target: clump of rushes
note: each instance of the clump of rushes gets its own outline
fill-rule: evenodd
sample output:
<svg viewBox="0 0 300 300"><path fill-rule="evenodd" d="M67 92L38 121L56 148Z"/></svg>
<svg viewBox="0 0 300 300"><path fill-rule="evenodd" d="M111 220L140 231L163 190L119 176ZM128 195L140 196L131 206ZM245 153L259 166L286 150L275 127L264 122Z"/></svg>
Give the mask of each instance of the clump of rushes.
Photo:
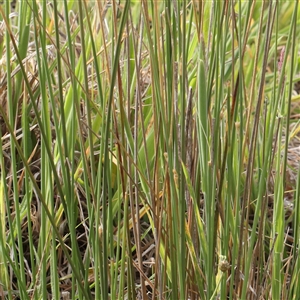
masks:
<svg viewBox="0 0 300 300"><path fill-rule="evenodd" d="M0 182L0 295L4 299L295 299L300 295L298 250L300 238L299 175L299 92L300 72L297 22L299 13L298 0L292 3L229 1L140 1L51 1L19 1L14 10L6 2L1 5L0 44L1 61L0 96L1 171Z"/></svg>

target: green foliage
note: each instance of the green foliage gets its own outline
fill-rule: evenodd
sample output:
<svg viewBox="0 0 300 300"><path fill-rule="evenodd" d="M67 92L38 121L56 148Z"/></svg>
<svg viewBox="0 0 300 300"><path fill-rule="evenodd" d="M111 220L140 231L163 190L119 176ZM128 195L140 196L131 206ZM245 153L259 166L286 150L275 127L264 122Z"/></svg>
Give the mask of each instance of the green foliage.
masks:
<svg viewBox="0 0 300 300"><path fill-rule="evenodd" d="M0 115L1 151L0 206L0 295L7 299L138 299L268 299L296 299L299 294L299 266L298 251L300 238L299 179L299 114L299 10L298 3L235 1L119 1L33 1L20 1L14 10L8 3L1 4L0 48L1 58Z"/></svg>

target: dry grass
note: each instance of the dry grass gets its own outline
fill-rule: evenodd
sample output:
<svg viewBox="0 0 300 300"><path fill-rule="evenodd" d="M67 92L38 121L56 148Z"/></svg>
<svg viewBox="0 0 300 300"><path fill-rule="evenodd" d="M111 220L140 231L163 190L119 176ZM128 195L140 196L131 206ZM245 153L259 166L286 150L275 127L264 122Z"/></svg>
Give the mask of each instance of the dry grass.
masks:
<svg viewBox="0 0 300 300"><path fill-rule="evenodd" d="M244 136L249 138L253 125L254 109L240 114L234 112L234 103L244 93L237 88L233 94L228 87L238 87L233 65L233 76L213 73L210 62L215 62L210 53L196 54L202 46L211 47L207 39L197 37L197 30L209 30L199 21L200 11L195 16L191 15L193 0L181 17L193 20L191 39L186 45L188 61L182 63L182 49L177 42L182 37L176 27L180 19L175 12L170 18L161 2L165 13L150 22L146 4L141 8L133 3L123 31L118 31L126 5L110 4L100 1L83 22L76 3L70 13L70 28L65 27L64 6L60 2L57 16L60 46L56 45L55 22L47 23L45 45L37 34L33 20L42 20L42 2L38 6L40 11L31 18L27 52L21 62L19 50L13 45L18 43L20 29L13 20L18 14L11 14L11 27L6 27L4 20L0 25L0 46L3 50L0 65L0 125L3 159L1 163L4 186L1 198L4 209L5 238L1 245L0 261L5 263L6 271L0 270L0 280L9 279L0 289L2 299L56 299L59 293L61 299L97 299L105 296L118 299L166 299L170 298L195 299L231 297L239 300L245 285L243 278L250 247L252 252L246 299L272 299L273 277L276 243L275 230L273 226L278 172L284 172L284 163L278 168L276 164L276 150L280 148L284 158L285 128L279 144L275 132L268 176L261 178L262 164L257 163L263 156L258 150L254 160L250 200L250 209L246 207L245 219L239 220L243 190L245 184L250 147L248 139L243 143ZM297 120L300 113L300 93L298 81L293 88L283 203L285 218L283 226L284 246L281 253L282 299L287 299L295 276L294 269L297 264L295 237L299 224L295 223L295 198L300 158L300 126ZM199 74L193 64L198 64L198 55L205 63L205 87L210 95L205 122L198 115L202 82L195 82ZM266 180L266 186L260 220L257 227L253 227L254 213L257 207L258 189L261 180ZM248 116L251 122L246 134L236 133L228 124L232 121L237 131ZM199 127L207 122L206 140L199 138ZM167 53L167 38L181 55ZM251 80L243 77L243 89L249 93ZM45 6L50 17L56 12L51 2ZM246 244L241 253L237 253L236 241ZM253 249L250 243L252 231L257 233ZM264 136L266 129L261 121L259 135ZM6 50L8 41L11 48L9 65ZM232 57L224 46L225 53L228 65ZM177 30L167 31L171 20ZM96 43L96 55L90 50L92 42ZM243 236L238 235L240 226L245 226ZM203 166L202 156L211 159ZM272 77L272 68L268 66L266 73ZM68 46L70 33L74 49ZM239 153L241 144L246 146L246 151ZM41 48L37 51L35 41L41 42ZM120 46L120 56L115 56L114 52ZM250 61L245 53L245 69ZM236 269L238 257L241 261L240 269ZM92 31L88 30L87 19L92 25ZM152 33L157 29L162 34L157 36ZM95 64L101 69L97 75ZM46 69L52 71L48 79ZM238 163L235 157L243 155ZM227 6L225 12L232 17ZM183 79L183 67L187 75ZM39 64L40 59L48 65ZM181 94L186 83L185 94ZM288 116L284 116L284 127ZM220 108L217 118L214 114ZM10 64L11 72L6 71ZM83 26L86 31L81 35Z"/></svg>

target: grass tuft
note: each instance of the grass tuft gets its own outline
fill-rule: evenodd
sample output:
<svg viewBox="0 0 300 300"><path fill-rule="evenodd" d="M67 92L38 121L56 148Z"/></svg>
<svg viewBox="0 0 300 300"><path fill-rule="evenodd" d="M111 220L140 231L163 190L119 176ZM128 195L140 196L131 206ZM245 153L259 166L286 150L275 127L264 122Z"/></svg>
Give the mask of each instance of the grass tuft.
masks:
<svg viewBox="0 0 300 300"><path fill-rule="evenodd" d="M300 292L298 251L300 239L299 174L300 140L298 119L300 111L299 12L299 3L226 1L221 2L175 1L39 1L33 0L0 4L0 134L2 151L0 155L0 282L0 296L4 299L289 299L297 299Z"/></svg>

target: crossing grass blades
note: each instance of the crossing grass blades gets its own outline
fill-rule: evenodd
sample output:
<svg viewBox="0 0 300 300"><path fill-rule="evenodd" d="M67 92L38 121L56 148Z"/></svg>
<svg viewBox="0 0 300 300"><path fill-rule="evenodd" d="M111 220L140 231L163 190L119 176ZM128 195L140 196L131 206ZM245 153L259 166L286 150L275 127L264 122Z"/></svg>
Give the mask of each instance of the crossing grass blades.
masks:
<svg viewBox="0 0 300 300"><path fill-rule="evenodd" d="M1 3L0 46L0 131L1 137L0 172L0 294L2 299L295 299L300 295L299 274L300 209L299 204L300 111L299 14L298 2L256 1L53 1L17 1L15 7L7 2Z"/></svg>

